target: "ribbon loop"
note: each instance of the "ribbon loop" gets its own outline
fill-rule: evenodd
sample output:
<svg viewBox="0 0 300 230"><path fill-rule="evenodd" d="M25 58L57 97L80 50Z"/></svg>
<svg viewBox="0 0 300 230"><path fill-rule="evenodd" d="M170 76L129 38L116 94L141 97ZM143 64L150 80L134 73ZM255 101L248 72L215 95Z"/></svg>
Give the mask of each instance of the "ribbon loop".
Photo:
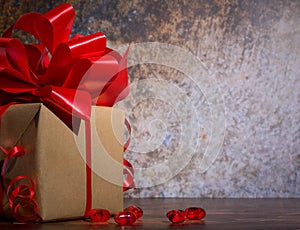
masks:
<svg viewBox="0 0 300 230"><path fill-rule="evenodd" d="M71 32L75 14L75 12L72 6L68 4L61 4L46 13L38 20L36 26L35 24L36 29L39 39L47 48L52 55L56 48L60 43L68 41ZM42 27L44 29L38 29Z"/></svg>

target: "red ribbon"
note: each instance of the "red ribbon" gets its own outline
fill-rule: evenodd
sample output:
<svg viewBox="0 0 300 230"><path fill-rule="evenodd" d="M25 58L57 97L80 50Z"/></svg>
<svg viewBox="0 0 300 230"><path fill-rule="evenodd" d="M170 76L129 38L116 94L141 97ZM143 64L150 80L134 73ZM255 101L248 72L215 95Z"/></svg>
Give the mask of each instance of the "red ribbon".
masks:
<svg viewBox="0 0 300 230"><path fill-rule="evenodd" d="M3 163L1 174L3 181L4 186L7 187L6 193L8 201L9 206L12 211L12 215L14 219L24 222L31 221L39 221L40 217L38 216L37 205L33 198L35 193L34 192L34 182L27 176L18 176L16 177L8 183L5 178L5 174L7 169L8 161L13 157L19 157L24 156L25 152L22 146L15 146L9 151L0 145L0 150L6 154L6 157ZM29 207L30 213L25 215L21 213L24 210L28 210ZM3 204L1 201L0 205L0 211L3 215L3 207L1 207ZM27 181L28 184L24 184L20 185L20 181ZM2 198L3 192L0 188L0 194Z"/></svg>
<svg viewBox="0 0 300 230"><path fill-rule="evenodd" d="M72 5L62 4L44 14L32 12L24 15L4 33L0 41L0 110L4 111L9 104L41 102L46 106L67 125L75 132L76 128L72 118L82 119L89 122L92 104L100 106L111 106L128 95L127 53L122 57L116 52L106 47L106 36L100 32L86 36L76 35L68 41L75 15ZM11 37L14 29L22 30L34 36L41 43L37 44L24 45L20 40ZM125 190L134 184L132 178L127 176L123 186ZM87 184L87 203L91 203L91 185ZM89 163L87 161L87 180L90 180ZM128 161L125 166L133 168ZM131 176L134 170L129 170ZM91 154L87 152L87 159ZM87 204L88 209L91 204ZM88 151L90 147L86 146Z"/></svg>
<svg viewBox="0 0 300 230"><path fill-rule="evenodd" d="M136 189L135 188L135 184L133 179L134 177L134 171L133 167L130 162L125 159L123 159L123 163L124 167L123 173L125 177L123 188L123 191L126 191L132 188ZM125 143L124 148L124 152L126 151L130 143L131 129L131 127L129 122L126 118L125 120L125 124L128 131L128 137L126 142Z"/></svg>

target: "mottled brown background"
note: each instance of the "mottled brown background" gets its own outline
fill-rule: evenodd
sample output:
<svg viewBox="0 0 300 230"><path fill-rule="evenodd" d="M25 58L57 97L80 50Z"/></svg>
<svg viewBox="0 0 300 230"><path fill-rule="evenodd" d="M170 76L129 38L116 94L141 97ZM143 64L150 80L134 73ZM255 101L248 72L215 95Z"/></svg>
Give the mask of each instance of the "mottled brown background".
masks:
<svg viewBox="0 0 300 230"><path fill-rule="evenodd" d="M213 79L220 90L225 109L225 135L220 153L209 169L202 172L199 167L207 147L222 137L212 135L212 125L214 121L207 98L199 84L185 74L169 66L142 63L129 68L130 79L136 98L134 102L129 99L123 105L133 128L132 143L126 156L136 168L146 168L159 163L172 162L172 154L185 145L185 138L190 137L192 142L199 143L191 159L185 157L185 147L182 153L186 166L170 180L159 185L146 187L152 183L156 174L146 174L137 180L138 189L126 192L124 196L135 197L300 197L300 70L300 0L284 1L253 0L211 1L196 0L192 1L140 1L76 0L70 2L77 12L72 33L90 34L99 31L106 33L109 46L117 49L122 45L150 42L168 43L182 48L197 57L203 65L199 65L199 69L207 68L205 78ZM0 31L1 33L21 15L30 11L44 12L64 1L5 1L1 0ZM174 100L182 100L168 83L174 85L188 97L188 104L182 103L182 111L175 109L168 101L155 98L155 93L166 99L173 95ZM143 88L143 80L160 79L165 83L162 88L149 95ZM196 112L197 116L179 113L190 108ZM181 124L188 120L189 130L183 134ZM176 48L170 60L182 54ZM162 174L168 171L170 168L162 168ZM184 65L189 66L188 60ZM141 151L144 145L145 151Z"/></svg>

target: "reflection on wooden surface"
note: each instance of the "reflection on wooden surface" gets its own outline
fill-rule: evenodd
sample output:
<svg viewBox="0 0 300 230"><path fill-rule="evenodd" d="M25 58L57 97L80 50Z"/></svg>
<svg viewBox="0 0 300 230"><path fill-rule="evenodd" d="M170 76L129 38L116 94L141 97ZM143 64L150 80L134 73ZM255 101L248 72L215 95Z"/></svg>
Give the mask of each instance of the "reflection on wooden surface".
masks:
<svg viewBox="0 0 300 230"><path fill-rule="evenodd" d="M50 223L38 224L18 224L0 223L0 229L40 229L44 230L53 229L59 229L67 227L72 227L72 229L207 229L205 230L218 229L226 230L233 229L300 229L300 199L208 199L194 198L190 199L176 198L170 199L125 199L125 206L136 205L142 208L144 212L144 216L131 227L121 227L115 224L112 217L107 224L92 224L83 220ZM193 206L199 206L204 208L208 215L201 221L187 221L182 224L171 224L165 216L168 211L174 209L184 209Z"/></svg>

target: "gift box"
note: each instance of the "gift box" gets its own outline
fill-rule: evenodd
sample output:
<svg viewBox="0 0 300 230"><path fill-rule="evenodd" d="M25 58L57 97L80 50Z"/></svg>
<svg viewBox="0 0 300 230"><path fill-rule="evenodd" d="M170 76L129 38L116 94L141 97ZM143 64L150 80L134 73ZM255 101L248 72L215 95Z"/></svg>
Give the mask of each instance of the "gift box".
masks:
<svg viewBox="0 0 300 230"><path fill-rule="evenodd" d="M5 31L0 41L0 149L3 154L0 194L0 216L11 217L19 221L48 221L84 217L88 217L88 212L93 208L108 209L112 214L121 210L123 205L122 192L134 186L132 165L123 158L123 152L129 141L123 147L124 123L124 112L112 107L117 101L124 99L128 95L127 52L123 56L106 46L106 36L100 32L85 36L76 34L69 39L75 14L73 7L68 4L62 4L44 14L32 12L24 15ZM38 44L25 44L13 37L13 30L21 30L32 35L38 40Z"/></svg>
<svg viewBox="0 0 300 230"><path fill-rule="evenodd" d="M25 175L32 179L35 186L35 194L34 199L37 205L37 215L44 221L75 218L80 218L84 216L87 201L86 186L86 181L85 136L84 122L80 123L78 134L74 133L43 104L37 103L33 104L19 104L11 106L2 116L0 134L0 145L10 150L17 145L23 145L26 154L13 160L5 175L8 182L21 175ZM124 125L124 111L109 107L93 106L91 116L91 144L91 164L92 173L91 177L92 197L91 208L104 208L114 213L123 209L123 147ZM5 213L11 214L7 203L4 208Z"/></svg>

